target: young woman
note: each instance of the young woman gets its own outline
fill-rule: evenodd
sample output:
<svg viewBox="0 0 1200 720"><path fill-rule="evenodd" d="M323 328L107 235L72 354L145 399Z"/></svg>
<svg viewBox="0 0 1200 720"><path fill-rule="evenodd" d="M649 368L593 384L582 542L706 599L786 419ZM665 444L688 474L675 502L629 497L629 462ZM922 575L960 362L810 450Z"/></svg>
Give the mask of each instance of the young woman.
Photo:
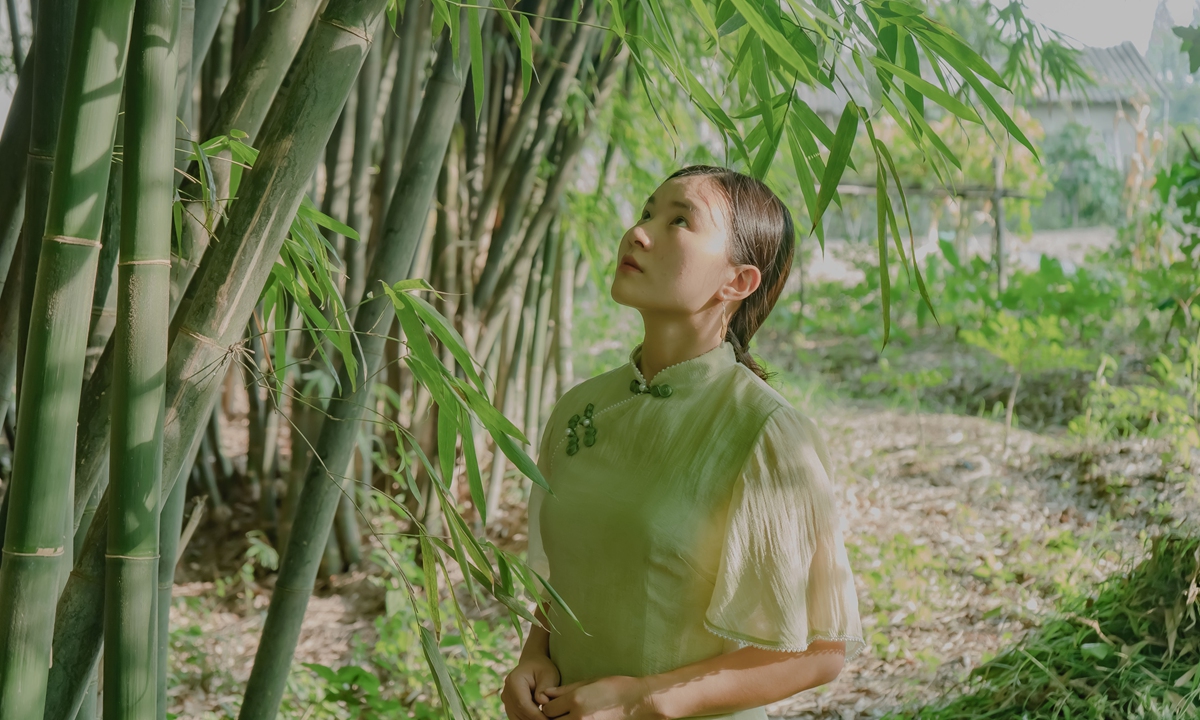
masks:
<svg viewBox="0 0 1200 720"><path fill-rule="evenodd" d="M712 166L688 166L671 175L648 199L637 222L622 238L611 293L616 302L638 309L644 321L644 340L632 350L627 364L578 384L557 401L541 440L538 464L553 494L534 484L529 503L529 566L547 578L579 622L543 595L535 615L550 631L532 627L516 668L507 676L501 697L510 720L662 720L695 717L765 720L764 705L828 682L864 647L853 578L843 543L828 456L815 425L765 382L765 374L747 352L749 342L779 297L792 264L795 234L789 211L764 184L740 173Z"/></svg>

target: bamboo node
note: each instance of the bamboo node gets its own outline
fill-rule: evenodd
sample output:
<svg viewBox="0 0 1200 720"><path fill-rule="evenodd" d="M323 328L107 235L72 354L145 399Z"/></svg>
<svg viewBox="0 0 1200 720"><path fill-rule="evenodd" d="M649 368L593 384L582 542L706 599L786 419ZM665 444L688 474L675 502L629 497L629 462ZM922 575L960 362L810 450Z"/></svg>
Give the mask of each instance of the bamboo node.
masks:
<svg viewBox="0 0 1200 720"><path fill-rule="evenodd" d="M171 263L170 260L156 259L151 259L147 260L133 260L118 262L118 266L152 265L166 266L170 267Z"/></svg>
<svg viewBox="0 0 1200 720"><path fill-rule="evenodd" d="M319 21L360 38L369 43L372 42L372 38L365 30L358 28L353 28L330 19L322 18Z"/></svg>
<svg viewBox="0 0 1200 720"><path fill-rule="evenodd" d="M48 236L43 237L43 242L50 241L57 242L62 244L84 246L99 248L101 247L101 242L97 240L93 240L68 236Z"/></svg>
<svg viewBox="0 0 1200 720"><path fill-rule="evenodd" d="M223 351L229 351L228 347L211 338L203 335L185 326L181 326L178 331L179 333L188 335L203 343L220 349Z"/></svg>
<svg viewBox="0 0 1200 720"><path fill-rule="evenodd" d="M112 554L105 553L105 559L116 559L134 561L144 561L157 563L160 558L159 553L152 556L136 556Z"/></svg>
<svg viewBox="0 0 1200 720"><path fill-rule="evenodd" d="M16 557L52 557L61 556L65 550L61 546L56 548L38 548L35 552L29 553L25 553L13 551L6 548L3 550L3 554Z"/></svg>

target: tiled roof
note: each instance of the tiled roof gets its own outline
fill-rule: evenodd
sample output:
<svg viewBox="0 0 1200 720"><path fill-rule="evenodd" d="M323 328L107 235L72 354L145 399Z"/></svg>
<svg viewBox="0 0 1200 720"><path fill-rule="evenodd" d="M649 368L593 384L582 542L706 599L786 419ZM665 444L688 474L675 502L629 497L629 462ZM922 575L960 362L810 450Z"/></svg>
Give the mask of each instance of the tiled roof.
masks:
<svg viewBox="0 0 1200 720"><path fill-rule="evenodd" d="M1096 84L1084 87L1063 87L1061 92L1053 88L1039 88L1035 95L1040 102L1081 102L1100 103L1131 100L1143 92L1151 100L1167 94L1143 57L1131 42L1125 41L1119 45L1107 48L1084 47L1079 61L1080 65L1093 79Z"/></svg>

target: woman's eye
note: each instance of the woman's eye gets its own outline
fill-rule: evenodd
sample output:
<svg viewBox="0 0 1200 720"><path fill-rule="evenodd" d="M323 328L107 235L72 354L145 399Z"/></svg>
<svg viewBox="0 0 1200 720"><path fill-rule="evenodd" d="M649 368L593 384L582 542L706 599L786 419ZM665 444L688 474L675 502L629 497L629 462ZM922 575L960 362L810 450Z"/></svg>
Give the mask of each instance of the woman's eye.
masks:
<svg viewBox="0 0 1200 720"><path fill-rule="evenodd" d="M680 216L675 219L677 221L681 220L685 222L686 222L686 218L682 217L684 216Z"/></svg>

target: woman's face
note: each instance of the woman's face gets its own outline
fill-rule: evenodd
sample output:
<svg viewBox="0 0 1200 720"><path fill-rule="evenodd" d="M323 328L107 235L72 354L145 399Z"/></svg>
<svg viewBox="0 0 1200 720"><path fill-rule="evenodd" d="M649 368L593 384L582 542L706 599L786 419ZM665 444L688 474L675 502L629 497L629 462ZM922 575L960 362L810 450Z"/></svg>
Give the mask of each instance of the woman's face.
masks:
<svg viewBox="0 0 1200 720"><path fill-rule="evenodd" d="M721 290L737 274L728 254L729 234L726 202L709 179L701 175L668 179L648 198L634 224L622 237L617 254L617 267L610 291L611 297L620 304L646 311L692 314L735 297L716 297ZM637 268L625 264L627 256L631 257Z"/></svg>

